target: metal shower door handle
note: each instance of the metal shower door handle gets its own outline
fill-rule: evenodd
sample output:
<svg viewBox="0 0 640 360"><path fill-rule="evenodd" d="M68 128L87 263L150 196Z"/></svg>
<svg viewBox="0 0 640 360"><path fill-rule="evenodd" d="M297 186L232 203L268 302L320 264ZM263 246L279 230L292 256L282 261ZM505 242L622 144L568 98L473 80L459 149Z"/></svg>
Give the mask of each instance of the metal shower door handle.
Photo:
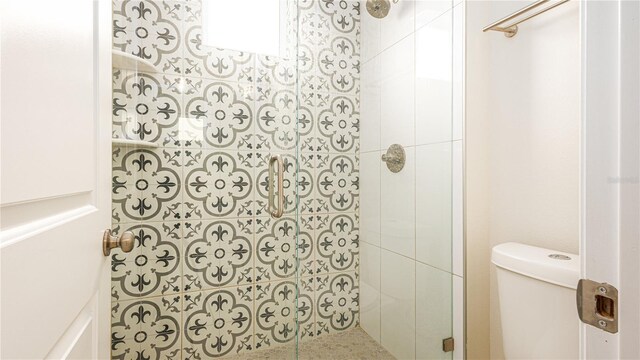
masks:
<svg viewBox="0 0 640 360"><path fill-rule="evenodd" d="M272 217L277 218L282 217L284 210L284 190L283 186L284 170L284 164L281 155L275 155L270 158L269 163L269 189L268 210ZM275 175L274 164L277 164L278 178L277 176L278 202L278 206L277 209L274 205L274 187L275 189L274 179Z"/></svg>

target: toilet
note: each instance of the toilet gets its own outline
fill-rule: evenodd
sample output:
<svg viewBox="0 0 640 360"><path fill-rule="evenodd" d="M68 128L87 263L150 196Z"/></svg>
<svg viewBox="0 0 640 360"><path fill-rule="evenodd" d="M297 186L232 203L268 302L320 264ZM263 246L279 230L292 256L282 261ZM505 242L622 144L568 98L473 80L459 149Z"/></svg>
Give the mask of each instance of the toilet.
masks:
<svg viewBox="0 0 640 360"><path fill-rule="evenodd" d="M580 272L580 263L578 255L515 243L504 243L494 247L492 251L492 262L496 267L504 351L505 359L577 359L579 348L579 319L577 314L575 294Z"/></svg>

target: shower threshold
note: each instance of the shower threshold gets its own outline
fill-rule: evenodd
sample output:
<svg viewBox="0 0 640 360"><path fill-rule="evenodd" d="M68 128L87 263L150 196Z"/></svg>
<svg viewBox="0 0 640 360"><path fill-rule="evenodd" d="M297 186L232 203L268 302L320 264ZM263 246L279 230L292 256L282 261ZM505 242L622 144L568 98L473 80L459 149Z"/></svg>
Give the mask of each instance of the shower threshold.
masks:
<svg viewBox="0 0 640 360"><path fill-rule="evenodd" d="M359 327L334 334L321 336L312 340L303 340L299 348L299 355L298 359L305 360L396 360L393 356L367 334ZM254 351L239 355L223 358L231 360L267 360L294 359L292 346L284 345L276 348Z"/></svg>

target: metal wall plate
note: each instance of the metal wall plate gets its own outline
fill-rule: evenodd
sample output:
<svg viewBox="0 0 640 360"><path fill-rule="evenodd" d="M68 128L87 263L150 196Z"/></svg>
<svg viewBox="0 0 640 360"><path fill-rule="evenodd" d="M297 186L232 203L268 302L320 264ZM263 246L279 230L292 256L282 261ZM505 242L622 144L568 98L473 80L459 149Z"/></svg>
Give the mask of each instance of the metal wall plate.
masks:
<svg viewBox="0 0 640 360"><path fill-rule="evenodd" d="M366 0L366 8L370 15L376 18L380 19L386 17L389 12L391 4L389 0Z"/></svg>
<svg viewBox="0 0 640 360"><path fill-rule="evenodd" d="M600 283L586 279L580 279L577 287L576 298L578 312L580 320L585 323L591 325L607 332L614 333L618 333L618 290L613 286L606 283Z"/></svg>
<svg viewBox="0 0 640 360"><path fill-rule="evenodd" d="M404 150L402 146L398 144L393 144L388 148L387 153L382 155L382 161L385 162L389 170L394 173L397 173L402 170L405 164L406 160L406 155Z"/></svg>

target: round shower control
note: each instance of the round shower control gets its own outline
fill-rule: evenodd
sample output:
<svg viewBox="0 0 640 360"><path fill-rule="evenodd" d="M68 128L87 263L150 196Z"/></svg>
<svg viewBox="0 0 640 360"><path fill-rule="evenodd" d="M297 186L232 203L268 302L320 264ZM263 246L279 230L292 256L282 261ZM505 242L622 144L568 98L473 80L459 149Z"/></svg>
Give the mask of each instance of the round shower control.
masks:
<svg viewBox="0 0 640 360"><path fill-rule="evenodd" d="M385 162L389 170L394 173L397 173L402 170L405 164L406 160L406 155L404 150L402 146L398 144L392 144L388 149L386 154L383 154L381 158L383 162Z"/></svg>

